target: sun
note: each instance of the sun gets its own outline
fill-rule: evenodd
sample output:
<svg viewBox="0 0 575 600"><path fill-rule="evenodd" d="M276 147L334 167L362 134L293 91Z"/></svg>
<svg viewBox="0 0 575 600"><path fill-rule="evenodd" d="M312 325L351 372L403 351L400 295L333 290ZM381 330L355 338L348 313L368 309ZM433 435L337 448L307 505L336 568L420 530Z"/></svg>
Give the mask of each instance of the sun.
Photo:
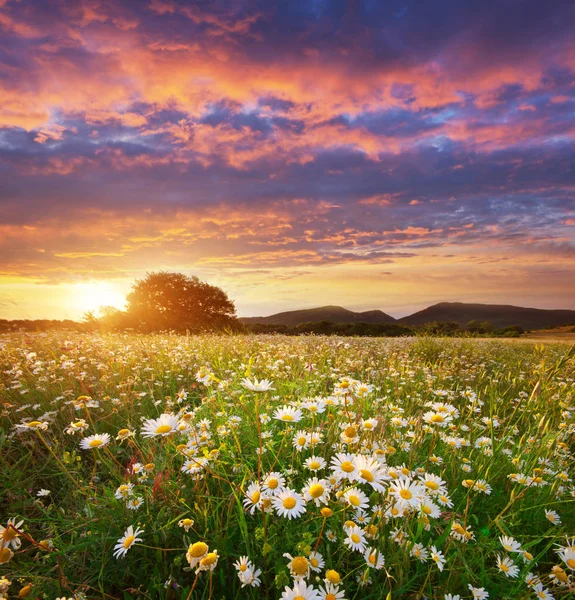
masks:
<svg viewBox="0 0 575 600"><path fill-rule="evenodd" d="M108 282L88 282L75 284L73 302L75 309L83 313L90 311L96 313L103 307L113 307L122 310L125 308L126 299L125 295L113 285Z"/></svg>

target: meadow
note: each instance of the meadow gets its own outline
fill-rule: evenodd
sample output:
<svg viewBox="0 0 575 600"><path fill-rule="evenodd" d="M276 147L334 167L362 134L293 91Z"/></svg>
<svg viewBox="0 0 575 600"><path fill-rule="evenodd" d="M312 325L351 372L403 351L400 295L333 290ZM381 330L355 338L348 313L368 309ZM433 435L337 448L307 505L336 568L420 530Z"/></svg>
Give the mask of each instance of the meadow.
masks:
<svg viewBox="0 0 575 600"><path fill-rule="evenodd" d="M390 339L260 336L93 334L55 333L0 336L0 598L113 598L342 600L363 599L531 599L572 598L575 590L575 351L565 344L421 338Z"/></svg>

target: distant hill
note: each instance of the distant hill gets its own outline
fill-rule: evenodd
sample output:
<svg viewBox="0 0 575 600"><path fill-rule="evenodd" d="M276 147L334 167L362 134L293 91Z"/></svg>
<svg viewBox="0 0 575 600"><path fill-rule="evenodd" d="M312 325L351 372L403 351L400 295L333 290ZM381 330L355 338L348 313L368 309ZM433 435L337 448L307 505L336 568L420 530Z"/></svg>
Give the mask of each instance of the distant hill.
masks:
<svg viewBox="0 0 575 600"><path fill-rule="evenodd" d="M247 324L256 324L279 325L296 326L303 323L325 321L329 321L335 323L355 323L388 324L395 323L396 319L379 310L373 310L362 312L354 312L339 306L326 306L317 308L289 311L279 313L265 317L252 317L240 318L240 321Z"/></svg>
<svg viewBox="0 0 575 600"><path fill-rule="evenodd" d="M474 304L455 302L443 302L434 305L398 320L398 323L409 325L422 325L426 323L435 321L450 322L456 322L461 326L466 326L468 322L473 320L481 322L487 321L491 323L497 328L518 325L525 329L538 329L575 324L575 310L551 310L520 307L508 305Z"/></svg>

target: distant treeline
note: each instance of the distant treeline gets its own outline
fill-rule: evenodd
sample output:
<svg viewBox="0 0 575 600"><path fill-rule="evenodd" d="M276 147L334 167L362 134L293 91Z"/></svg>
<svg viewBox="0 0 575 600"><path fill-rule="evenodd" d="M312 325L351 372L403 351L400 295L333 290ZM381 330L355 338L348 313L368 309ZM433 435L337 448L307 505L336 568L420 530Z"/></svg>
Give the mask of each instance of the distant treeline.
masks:
<svg viewBox="0 0 575 600"><path fill-rule="evenodd" d="M518 325L497 329L487 322L479 323L475 321L469 322L465 328L454 322L433 322L420 326L410 326L399 324L337 323L323 321L304 323L296 326L259 324L243 324L236 321L233 326L224 330L235 333L274 333L288 335L303 335L307 334L372 337L395 337L425 335L457 337L462 336L491 337L518 337L525 331ZM121 311L111 311L106 315L98 319L91 316L81 322L69 320L12 320L0 319L0 332L20 331L37 332L52 330L64 330L81 332L108 331L126 331L147 332L151 330L146 326L139 325Z"/></svg>

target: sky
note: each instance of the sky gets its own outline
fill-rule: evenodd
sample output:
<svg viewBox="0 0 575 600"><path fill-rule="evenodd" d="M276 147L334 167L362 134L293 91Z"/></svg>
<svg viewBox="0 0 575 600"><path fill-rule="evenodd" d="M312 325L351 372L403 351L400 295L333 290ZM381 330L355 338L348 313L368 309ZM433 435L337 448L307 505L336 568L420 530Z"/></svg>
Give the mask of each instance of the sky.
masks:
<svg viewBox="0 0 575 600"><path fill-rule="evenodd" d="M0 318L77 318L103 304L121 308L133 282L154 271L178 271L224 288L242 316L266 315L285 310L335 304L356 310L381 309L398 318L439 301L502 303L545 308L575 308L575 20L575 4L562 0L388 0L192 1L176 0L0 0Z"/></svg>

